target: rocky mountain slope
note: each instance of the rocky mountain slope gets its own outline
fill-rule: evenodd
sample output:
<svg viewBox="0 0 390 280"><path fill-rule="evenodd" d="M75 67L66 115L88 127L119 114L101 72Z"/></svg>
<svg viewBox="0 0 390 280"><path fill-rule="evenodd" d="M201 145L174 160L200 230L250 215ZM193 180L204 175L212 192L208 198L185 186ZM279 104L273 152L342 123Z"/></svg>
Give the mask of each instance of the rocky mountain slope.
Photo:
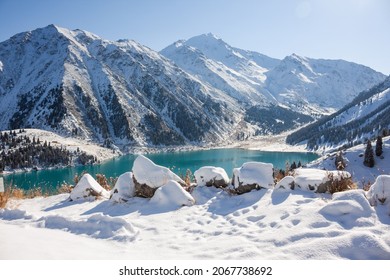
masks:
<svg viewBox="0 0 390 280"><path fill-rule="evenodd" d="M143 145L152 144L181 144L189 142L218 142L235 129L240 120L241 108L234 101L219 90L204 85L183 71L156 52L131 40L112 42L104 40L88 32L78 30L72 31L52 25L45 28L19 34L0 44L1 73L0 78L0 129L31 127L49 130L70 135L76 128L80 137L106 143Z"/></svg>
<svg viewBox="0 0 390 280"><path fill-rule="evenodd" d="M276 134L299 126L326 112L321 106L332 106L331 102L315 104L317 91L324 95L331 94L329 87L333 85L334 75L339 76L351 96L358 90L362 90L385 77L366 67L345 62L341 63L347 74L338 69L337 65L324 69L310 62L310 69L320 68L314 76L306 75L308 81L297 84L293 78L285 79L285 73L293 72L293 67L281 67L290 64L304 74L308 67L271 58L261 54L231 47L211 34L198 36L186 41L178 42L159 53L130 40L109 41L82 30L70 30L52 25L42 28L18 34L0 44L0 130L24 128L36 128L52 131L65 136L79 137L109 146L115 145L120 147L193 144L200 145L215 144L243 139L256 134ZM293 97L287 98L286 91ZM288 82L294 83L294 89Z"/></svg>
<svg viewBox="0 0 390 280"><path fill-rule="evenodd" d="M287 137L287 143L294 144L306 141L309 148L319 149L320 147L330 149L334 149L341 146L353 146L361 143L366 139L374 138L377 135L388 134L390 127L390 75L385 81L375 86L368 90L361 92L353 101L337 112L297 131Z"/></svg>
<svg viewBox="0 0 390 280"><path fill-rule="evenodd" d="M271 58L255 52L245 51L231 46L213 34L205 34L185 40L180 40L159 52L172 60L181 68L197 77L206 83L222 89L234 98L238 99L251 105L256 104L267 108L269 104L284 106L297 112L313 116L327 114L340 108L349 102L360 92L384 80L385 76L365 66L341 60L312 59L293 54L281 60Z"/></svg>

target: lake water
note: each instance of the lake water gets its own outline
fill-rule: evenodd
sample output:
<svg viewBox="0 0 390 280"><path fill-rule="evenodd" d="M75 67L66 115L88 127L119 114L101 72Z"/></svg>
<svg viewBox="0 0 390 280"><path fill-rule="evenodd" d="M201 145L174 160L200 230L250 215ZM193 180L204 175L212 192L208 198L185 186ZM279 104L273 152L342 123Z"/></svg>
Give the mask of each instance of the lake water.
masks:
<svg viewBox="0 0 390 280"><path fill-rule="evenodd" d="M243 163L251 161L257 161L271 163L278 169L284 169L286 161L305 164L319 157L313 153L291 152L269 152L239 149L218 149L197 151L164 153L148 154L147 157L157 164L170 168L179 175L184 174L188 168L192 173L201 167L210 165L224 168L230 177L232 176L232 169L236 167L240 167ZM99 165L74 167L49 170L44 170L13 174L5 175L4 179L6 187L11 184L24 189L28 189L40 187L45 191L53 192L64 182L72 184L76 174L81 174L84 170L94 176L98 173L104 174L107 178L112 177L117 177L127 171L131 171L136 155L126 155L105 162Z"/></svg>

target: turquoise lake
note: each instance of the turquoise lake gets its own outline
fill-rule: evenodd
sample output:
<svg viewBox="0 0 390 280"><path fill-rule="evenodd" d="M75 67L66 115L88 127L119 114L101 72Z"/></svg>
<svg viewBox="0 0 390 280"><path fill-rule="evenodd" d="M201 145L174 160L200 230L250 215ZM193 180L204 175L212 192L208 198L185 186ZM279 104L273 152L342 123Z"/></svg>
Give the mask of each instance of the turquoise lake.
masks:
<svg viewBox="0 0 390 280"><path fill-rule="evenodd" d="M291 152L267 152L233 148L231 149L217 149L197 151L164 153L149 154L145 155L155 163L169 168L179 175L184 174L188 168L192 173L201 167L210 165L224 168L231 178L233 168L240 167L243 163L251 161L257 161L271 163L278 169L284 169L286 161L291 163L301 161L302 165L314 160L318 158L318 155L313 153ZM112 177L117 177L127 171L131 171L136 155L129 154L110 160L98 165L73 167L57 169L34 171L4 175L5 186L9 186L11 184L20 188L29 189L39 187L46 191L52 193L64 182L73 184L74 176L85 171L89 173L93 176L98 173L104 174L107 178Z"/></svg>

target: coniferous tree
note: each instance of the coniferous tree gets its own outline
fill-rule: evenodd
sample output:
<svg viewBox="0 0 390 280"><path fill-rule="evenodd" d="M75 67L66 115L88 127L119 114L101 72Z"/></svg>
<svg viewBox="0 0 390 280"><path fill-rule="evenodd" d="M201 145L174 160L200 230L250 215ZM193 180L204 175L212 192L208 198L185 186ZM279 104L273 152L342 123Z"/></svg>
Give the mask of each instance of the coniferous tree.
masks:
<svg viewBox="0 0 390 280"><path fill-rule="evenodd" d="M378 157L382 155L383 151L383 146L382 148L383 144L382 137L380 136L378 136L376 141L376 145L375 152L377 157L378 155Z"/></svg>
<svg viewBox="0 0 390 280"><path fill-rule="evenodd" d="M368 140L364 156L364 160L363 164L366 166L371 168L374 167L375 163L374 156L373 148L372 147L371 142L372 141Z"/></svg>
<svg viewBox="0 0 390 280"><path fill-rule="evenodd" d="M335 161L335 165L337 170L344 170L345 166L344 158L343 157L341 152L339 152L336 154Z"/></svg>
<svg viewBox="0 0 390 280"><path fill-rule="evenodd" d="M296 161L294 161L291 166L290 168L291 170L295 170L297 167L296 163L294 162Z"/></svg>

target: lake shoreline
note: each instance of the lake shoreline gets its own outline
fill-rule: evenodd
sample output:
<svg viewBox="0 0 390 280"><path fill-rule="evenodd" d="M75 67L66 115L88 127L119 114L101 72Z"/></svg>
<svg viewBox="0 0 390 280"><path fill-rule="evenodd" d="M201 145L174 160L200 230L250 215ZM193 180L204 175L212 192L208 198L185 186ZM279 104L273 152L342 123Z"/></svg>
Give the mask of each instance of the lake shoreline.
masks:
<svg viewBox="0 0 390 280"><path fill-rule="evenodd" d="M107 157L107 153L100 153L96 154L98 162L91 165L99 165L127 155L137 155L141 154L146 155L164 153L175 153L197 151L202 151L224 149L238 149L258 151L269 152L281 152L314 153L322 156L318 152L306 150L306 145L293 145L286 144L285 138L286 140L287 132L279 135L259 136L253 137L247 140L227 143L220 143L216 145L211 144L203 146L192 145L174 146L155 146L151 147L145 146L135 146L124 148L126 152L117 153ZM29 168L6 170L0 172L0 176L6 176L14 174L35 172L37 171L46 170L62 169L72 167L82 167L83 165L73 165L71 166L53 166L47 167L39 166L37 170L33 167ZM41 130L29 130L31 131L39 131ZM84 165L86 167L90 165Z"/></svg>

